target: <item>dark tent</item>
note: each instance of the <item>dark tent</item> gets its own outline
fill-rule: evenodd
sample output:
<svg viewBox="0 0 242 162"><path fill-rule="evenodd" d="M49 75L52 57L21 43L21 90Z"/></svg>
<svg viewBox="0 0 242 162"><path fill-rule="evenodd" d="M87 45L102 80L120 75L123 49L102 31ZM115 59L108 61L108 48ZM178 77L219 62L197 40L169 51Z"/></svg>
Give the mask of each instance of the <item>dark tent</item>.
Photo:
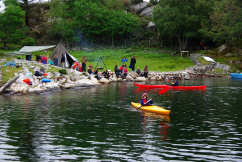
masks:
<svg viewBox="0 0 242 162"><path fill-rule="evenodd" d="M77 61L77 59L70 54L68 52L62 43L59 43L54 50L50 57L53 62L54 62L54 60L55 56L58 60L58 66L61 66L61 61L63 57L65 62L64 63L64 64L66 68L70 68L71 67L73 63Z"/></svg>

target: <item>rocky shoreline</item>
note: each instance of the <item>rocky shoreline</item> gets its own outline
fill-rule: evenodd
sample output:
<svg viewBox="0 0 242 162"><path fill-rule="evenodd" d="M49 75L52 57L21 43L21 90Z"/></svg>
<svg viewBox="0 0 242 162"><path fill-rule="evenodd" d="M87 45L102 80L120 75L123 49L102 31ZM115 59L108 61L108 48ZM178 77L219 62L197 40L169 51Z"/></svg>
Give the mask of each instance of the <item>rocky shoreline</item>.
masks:
<svg viewBox="0 0 242 162"><path fill-rule="evenodd" d="M12 81L9 85L5 85L9 83L7 83L3 86L0 89L0 93L13 95L14 94L19 94L38 93L55 90L68 89L78 87L91 87L96 86L102 84L107 84L113 82L134 81L132 82L155 81L165 81L171 77L175 77L180 80L184 80L195 79L206 77L228 77L228 74L215 74L207 73L204 71L210 70L211 72L211 67L214 67L215 65L200 66L200 67L196 65L183 71L169 72L149 72L148 78L138 76L138 74L134 72L129 72L126 78L127 79L117 78L114 72L110 72L111 75L109 79L105 79L102 75L100 80L98 80L92 75L88 75L88 73L83 72L79 72L75 70L71 69L65 69L67 74L62 74L59 72L62 68L51 65L46 64L42 64L35 61L15 60L17 66L23 68L22 72L15 74L16 80ZM35 76L34 72L41 69L45 72L46 76ZM31 82L31 85L23 81L28 78ZM43 82L43 78L48 81L50 82Z"/></svg>

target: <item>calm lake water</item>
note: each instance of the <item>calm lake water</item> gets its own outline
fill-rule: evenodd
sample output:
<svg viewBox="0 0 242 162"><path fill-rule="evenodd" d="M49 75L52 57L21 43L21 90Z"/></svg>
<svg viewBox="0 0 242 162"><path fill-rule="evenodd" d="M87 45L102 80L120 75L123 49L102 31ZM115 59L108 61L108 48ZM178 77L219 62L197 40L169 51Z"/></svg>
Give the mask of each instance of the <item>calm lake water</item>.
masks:
<svg viewBox="0 0 242 162"><path fill-rule="evenodd" d="M8 97L0 96L0 161L164 161L168 160L185 161L242 161L242 85L242 81L218 80L205 80L201 81L185 81L182 85L199 85L203 84L207 85L207 92L195 91L171 91L159 96L156 91L148 93L154 99L154 104L166 107L172 111L170 118L163 116L149 114L145 114L131 107L130 102L139 100L141 92L137 92L132 83L115 83L88 89L75 89L56 92L50 92L40 95L10 96ZM157 81L152 84L162 84Z"/></svg>

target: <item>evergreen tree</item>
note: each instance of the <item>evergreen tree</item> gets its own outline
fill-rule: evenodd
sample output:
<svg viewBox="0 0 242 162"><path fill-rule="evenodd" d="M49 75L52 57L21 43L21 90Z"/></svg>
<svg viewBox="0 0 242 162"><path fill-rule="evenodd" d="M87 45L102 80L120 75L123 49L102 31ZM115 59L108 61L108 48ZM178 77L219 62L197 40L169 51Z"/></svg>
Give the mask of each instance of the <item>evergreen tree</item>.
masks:
<svg viewBox="0 0 242 162"><path fill-rule="evenodd" d="M198 37L199 39L200 35L201 23L204 19L208 18L209 13L205 13L202 11L206 9L208 3L202 3L206 1L202 0L188 0L190 1L184 0L163 0L159 2L159 3L155 8L153 16L153 19L155 23L159 33L161 39L176 39L179 45L180 50L186 49L187 47L188 41L192 39Z"/></svg>
<svg viewBox="0 0 242 162"><path fill-rule="evenodd" d="M210 37L215 41L219 43L229 43L227 44L235 43L242 40L242 4L240 0L224 0L220 1L216 1L215 5L214 6L213 11L210 17L210 25L208 25L202 30L204 34L205 34Z"/></svg>
<svg viewBox="0 0 242 162"><path fill-rule="evenodd" d="M0 40L3 44L5 49L8 46L6 45L12 43L16 44L19 43L24 36L26 29L24 25L24 18L25 14L23 10L17 5L16 1L13 0L9 1L5 1L7 2L6 5L7 6L4 12L2 13L0 13Z"/></svg>

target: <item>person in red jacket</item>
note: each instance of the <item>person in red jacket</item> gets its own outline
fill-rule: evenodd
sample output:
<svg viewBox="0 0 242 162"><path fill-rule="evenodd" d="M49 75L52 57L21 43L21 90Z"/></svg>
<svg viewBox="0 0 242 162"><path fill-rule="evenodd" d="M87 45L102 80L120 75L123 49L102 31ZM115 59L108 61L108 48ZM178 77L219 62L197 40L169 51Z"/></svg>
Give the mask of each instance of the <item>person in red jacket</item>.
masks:
<svg viewBox="0 0 242 162"><path fill-rule="evenodd" d="M128 70L126 65L122 65L122 68L120 68L121 72L121 75L122 79L126 79L126 78L128 74Z"/></svg>

